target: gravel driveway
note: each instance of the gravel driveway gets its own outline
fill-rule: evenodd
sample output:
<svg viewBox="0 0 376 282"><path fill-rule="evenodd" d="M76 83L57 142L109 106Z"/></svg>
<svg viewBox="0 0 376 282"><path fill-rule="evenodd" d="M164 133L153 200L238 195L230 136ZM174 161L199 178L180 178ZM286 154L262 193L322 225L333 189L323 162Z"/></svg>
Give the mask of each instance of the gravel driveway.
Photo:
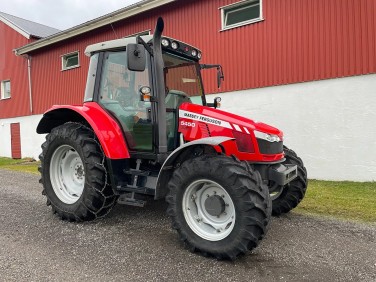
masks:
<svg viewBox="0 0 376 282"><path fill-rule="evenodd" d="M151 202L144 208L117 205L107 218L95 222L76 224L61 221L51 213L50 208L45 205L45 197L41 195L41 188L36 175L0 170L0 281L201 281L376 281L376 225L365 225L304 216L294 213L278 218L273 218L268 234L257 249L233 262L219 261L188 252L181 244L176 233L170 227L170 222L165 213L166 205L163 201Z"/></svg>

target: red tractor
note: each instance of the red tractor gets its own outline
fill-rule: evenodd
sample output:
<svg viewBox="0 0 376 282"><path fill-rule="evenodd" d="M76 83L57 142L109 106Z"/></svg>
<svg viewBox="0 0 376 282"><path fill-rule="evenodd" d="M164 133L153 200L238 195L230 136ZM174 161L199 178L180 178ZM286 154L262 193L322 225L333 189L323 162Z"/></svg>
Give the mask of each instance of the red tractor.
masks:
<svg viewBox="0 0 376 282"><path fill-rule="evenodd" d="M190 250L222 259L233 259L256 247L266 233L271 214L278 215L288 212L299 204L304 196L307 185L307 174L301 159L291 150L283 146L283 135L281 131L268 125L223 111L218 110L220 98L216 98L212 104L206 101L201 76L201 69L217 68L219 85L223 77L220 65L200 65L201 52L196 48L180 41L162 36L163 20L159 17L154 35L120 39L87 46L85 53L91 57L83 106L54 106L45 113L37 128L39 134L48 133L40 156L41 164L40 168L43 193L47 198L47 203L61 219L71 221L87 221L106 216L116 203L143 206L147 198L164 199L169 203L167 213L171 218L173 228L177 230L181 239Z"/></svg>

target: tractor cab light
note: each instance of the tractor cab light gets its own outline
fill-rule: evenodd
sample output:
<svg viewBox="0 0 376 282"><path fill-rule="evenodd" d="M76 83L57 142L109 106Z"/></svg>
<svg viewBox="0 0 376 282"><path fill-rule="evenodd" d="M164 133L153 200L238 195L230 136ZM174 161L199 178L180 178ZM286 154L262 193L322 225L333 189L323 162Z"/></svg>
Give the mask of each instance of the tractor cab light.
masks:
<svg viewBox="0 0 376 282"><path fill-rule="evenodd" d="M148 86L145 86L141 87L139 91L140 91L141 95L140 100L146 102L151 102L152 98L151 95L151 88Z"/></svg>
<svg viewBox="0 0 376 282"><path fill-rule="evenodd" d="M172 49L174 49L175 50L179 48L179 44L175 41L174 40L171 44Z"/></svg>
<svg viewBox="0 0 376 282"><path fill-rule="evenodd" d="M161 40L161 42L162 46L167 47L171 44L170 43L168 39L164 38Z"/></svg>
<svg viewBox="0 0 376 282"><path fill-rule="evenodd" d="M202 55L201 51L200 53L199 51L197 56L199 60L200 58L201 60Z"/></svg>
<svg viewBox="0 0 376 282"><path fill-rule="evenodd" d="M197 50L193 49L191 53L192 55L192 56L196 57L197 55Z"/></svg>
<svg viewBox="0 0 376 282"><path fill-rule="evenodd" d="M216 97L214 100L214 107L216 108L220 108L221 106L221 97Z"/></svg>
<svg viewBox="0 0 376 282"><path fill-rule="evenodd" d="M151 102L151 95L149 94L143 94L145 95L141 95L141 101L146 102Z"/></svg>
<svg viewBox="0 0 376 282"><path fill-rule="evenodd" d="M150 94L151 92L151 88L148 86L143 86L140 88L140 92L143 94Z"/></svg>

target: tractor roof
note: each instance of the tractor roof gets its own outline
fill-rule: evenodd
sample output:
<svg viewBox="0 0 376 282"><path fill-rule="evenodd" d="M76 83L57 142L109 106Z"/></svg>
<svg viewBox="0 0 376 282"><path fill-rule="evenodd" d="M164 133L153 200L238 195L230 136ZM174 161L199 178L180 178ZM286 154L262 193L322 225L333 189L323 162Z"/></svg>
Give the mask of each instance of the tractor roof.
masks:
<svg viewBox="0 0 376 282"><path fill-rule="evenodd" d="M136 37L130 37L128 38L124 38L108 41L98 43L87 46L86 50L85 48L85 53L88 57L89 56L93 53L100 51L106 50L117 49L127 46L128 44L137 43L136 41ZM153 36L151 35L140 36L147 43L152 40Z"/></svg>

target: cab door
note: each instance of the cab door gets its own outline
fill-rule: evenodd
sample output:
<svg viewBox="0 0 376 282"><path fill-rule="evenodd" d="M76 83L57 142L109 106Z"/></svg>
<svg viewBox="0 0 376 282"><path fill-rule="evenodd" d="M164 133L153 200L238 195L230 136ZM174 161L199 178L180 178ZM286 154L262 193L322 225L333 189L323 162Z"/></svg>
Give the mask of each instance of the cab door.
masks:
<svg viewBox="0 0 376 282"><path fill-rule="evenodd" d="M139 89L143 86L151 87L151 83L149 77L149 63L144 72L139 72L129 71L127 67L127 58L125 51L107 52L104 54L99 89L99 103L116 118L121 125L130 151L141 152L153 152L153 127L151 109L150 103L140 101L140 94Z"/></svg>

